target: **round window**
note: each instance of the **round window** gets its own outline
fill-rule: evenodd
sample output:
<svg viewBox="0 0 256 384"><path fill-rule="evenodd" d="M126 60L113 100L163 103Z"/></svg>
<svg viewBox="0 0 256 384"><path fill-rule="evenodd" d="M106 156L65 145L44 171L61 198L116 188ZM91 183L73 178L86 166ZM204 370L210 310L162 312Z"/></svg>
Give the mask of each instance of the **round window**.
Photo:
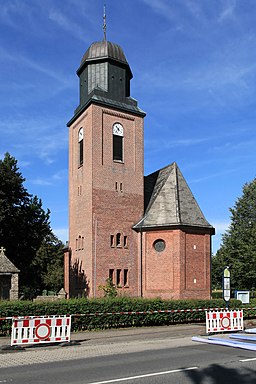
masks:
<svg viewBox="0 0 256 384"><path fill-rule="evenodd" d="M157 239L153 244L154 248L157 252L161 252L165 249L166 245L164 240L160 239Z"/></svg>

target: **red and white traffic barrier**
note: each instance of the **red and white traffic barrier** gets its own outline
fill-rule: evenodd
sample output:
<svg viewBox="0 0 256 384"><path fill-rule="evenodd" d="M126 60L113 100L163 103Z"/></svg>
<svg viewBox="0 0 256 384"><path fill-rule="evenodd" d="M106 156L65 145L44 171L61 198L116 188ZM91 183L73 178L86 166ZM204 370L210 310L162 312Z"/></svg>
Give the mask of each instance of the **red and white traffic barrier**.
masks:
<svg viewBox="0 0 256 384"><path fill-rule="evenodd" d="M206 311L206 333L211 333L229 331L238 331L243 330L243 310L223 310L219 311Z"/></svg>
<svg viewBox="0 0 256 384"><path fill-rule="evenodd" d="M36 317L27 317L19 317L13 318L12 326L11 345L26 344L44 343L61 342L70 342L71 316L56 316Z"/></svg>

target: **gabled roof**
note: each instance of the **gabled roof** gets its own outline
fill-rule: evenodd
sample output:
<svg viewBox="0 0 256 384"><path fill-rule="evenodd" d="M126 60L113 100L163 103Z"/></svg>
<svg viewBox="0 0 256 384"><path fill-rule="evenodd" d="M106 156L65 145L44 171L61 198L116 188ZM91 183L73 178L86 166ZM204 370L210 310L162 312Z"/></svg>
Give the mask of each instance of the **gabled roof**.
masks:
<svg viewBox="0 0 256 384"><path fill-rule="evenodd" d="M203 228L208 230L212 233L214 233L214 229L205 218L199 206L176 163L173 163L145 177L144 182L145 213L143 218L132 228L137 229L142 228L171 227L182 227L180 226Z"/></svg>
<svg viewBox="0 0 256 384"><path fill-rule="evenodd" d="M1 247L0 250L0 273L16 273L21 272L15 266L7 257L4 252L5 251L3 247Z"/></svg>

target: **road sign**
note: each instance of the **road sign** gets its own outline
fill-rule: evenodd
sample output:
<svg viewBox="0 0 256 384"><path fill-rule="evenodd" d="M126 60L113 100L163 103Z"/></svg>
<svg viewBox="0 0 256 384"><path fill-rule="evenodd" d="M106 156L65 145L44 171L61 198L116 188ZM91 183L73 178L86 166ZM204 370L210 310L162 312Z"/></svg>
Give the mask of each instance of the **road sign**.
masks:
<svg viewBox="0 0 256 384"><path fill-rule="evenodd" d="M223 273L223 299L226 301L227 305L227 307L230 299L230 273L228 265L224 270Z"/></svg>

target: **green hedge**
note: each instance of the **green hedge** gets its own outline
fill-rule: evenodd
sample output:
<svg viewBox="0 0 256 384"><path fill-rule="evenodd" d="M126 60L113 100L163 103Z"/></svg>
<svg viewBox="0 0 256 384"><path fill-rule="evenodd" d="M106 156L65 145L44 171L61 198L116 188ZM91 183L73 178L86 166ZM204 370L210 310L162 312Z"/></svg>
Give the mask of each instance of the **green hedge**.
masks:
<svg viewBox="0 0 256 384"><path fill-rule="evenodd" d="M250 299L250 304L243 304L244 314L244 319L255 319L256 317L256 310L248 309L245 308L256 308L256 299L252 298L254 299Z"/></svg>
<svg viewBox="0 0 256 384"><path fill-rule="evenodd" d="M139 312L192 309L205 308L221 308L225 307L225 303L222 299L208 300L168 300L154 299L128 298L110 298L106 299L76 299L51 302L12 301L4 301L0 302L0 318L18 316L63 315L85 314L87 316L72 316L72 331L81 331L102 329L115 328L166 325L181 323L200 322L205 322L205 311L200 311L165 313L122 314L111 314L118 312ZM0 320L0 335L6 335L11 333L11 320ZM231 300L229 309L241 308L241 302L237 300ZM89 315L99 313L93 316Z"/></svg>

